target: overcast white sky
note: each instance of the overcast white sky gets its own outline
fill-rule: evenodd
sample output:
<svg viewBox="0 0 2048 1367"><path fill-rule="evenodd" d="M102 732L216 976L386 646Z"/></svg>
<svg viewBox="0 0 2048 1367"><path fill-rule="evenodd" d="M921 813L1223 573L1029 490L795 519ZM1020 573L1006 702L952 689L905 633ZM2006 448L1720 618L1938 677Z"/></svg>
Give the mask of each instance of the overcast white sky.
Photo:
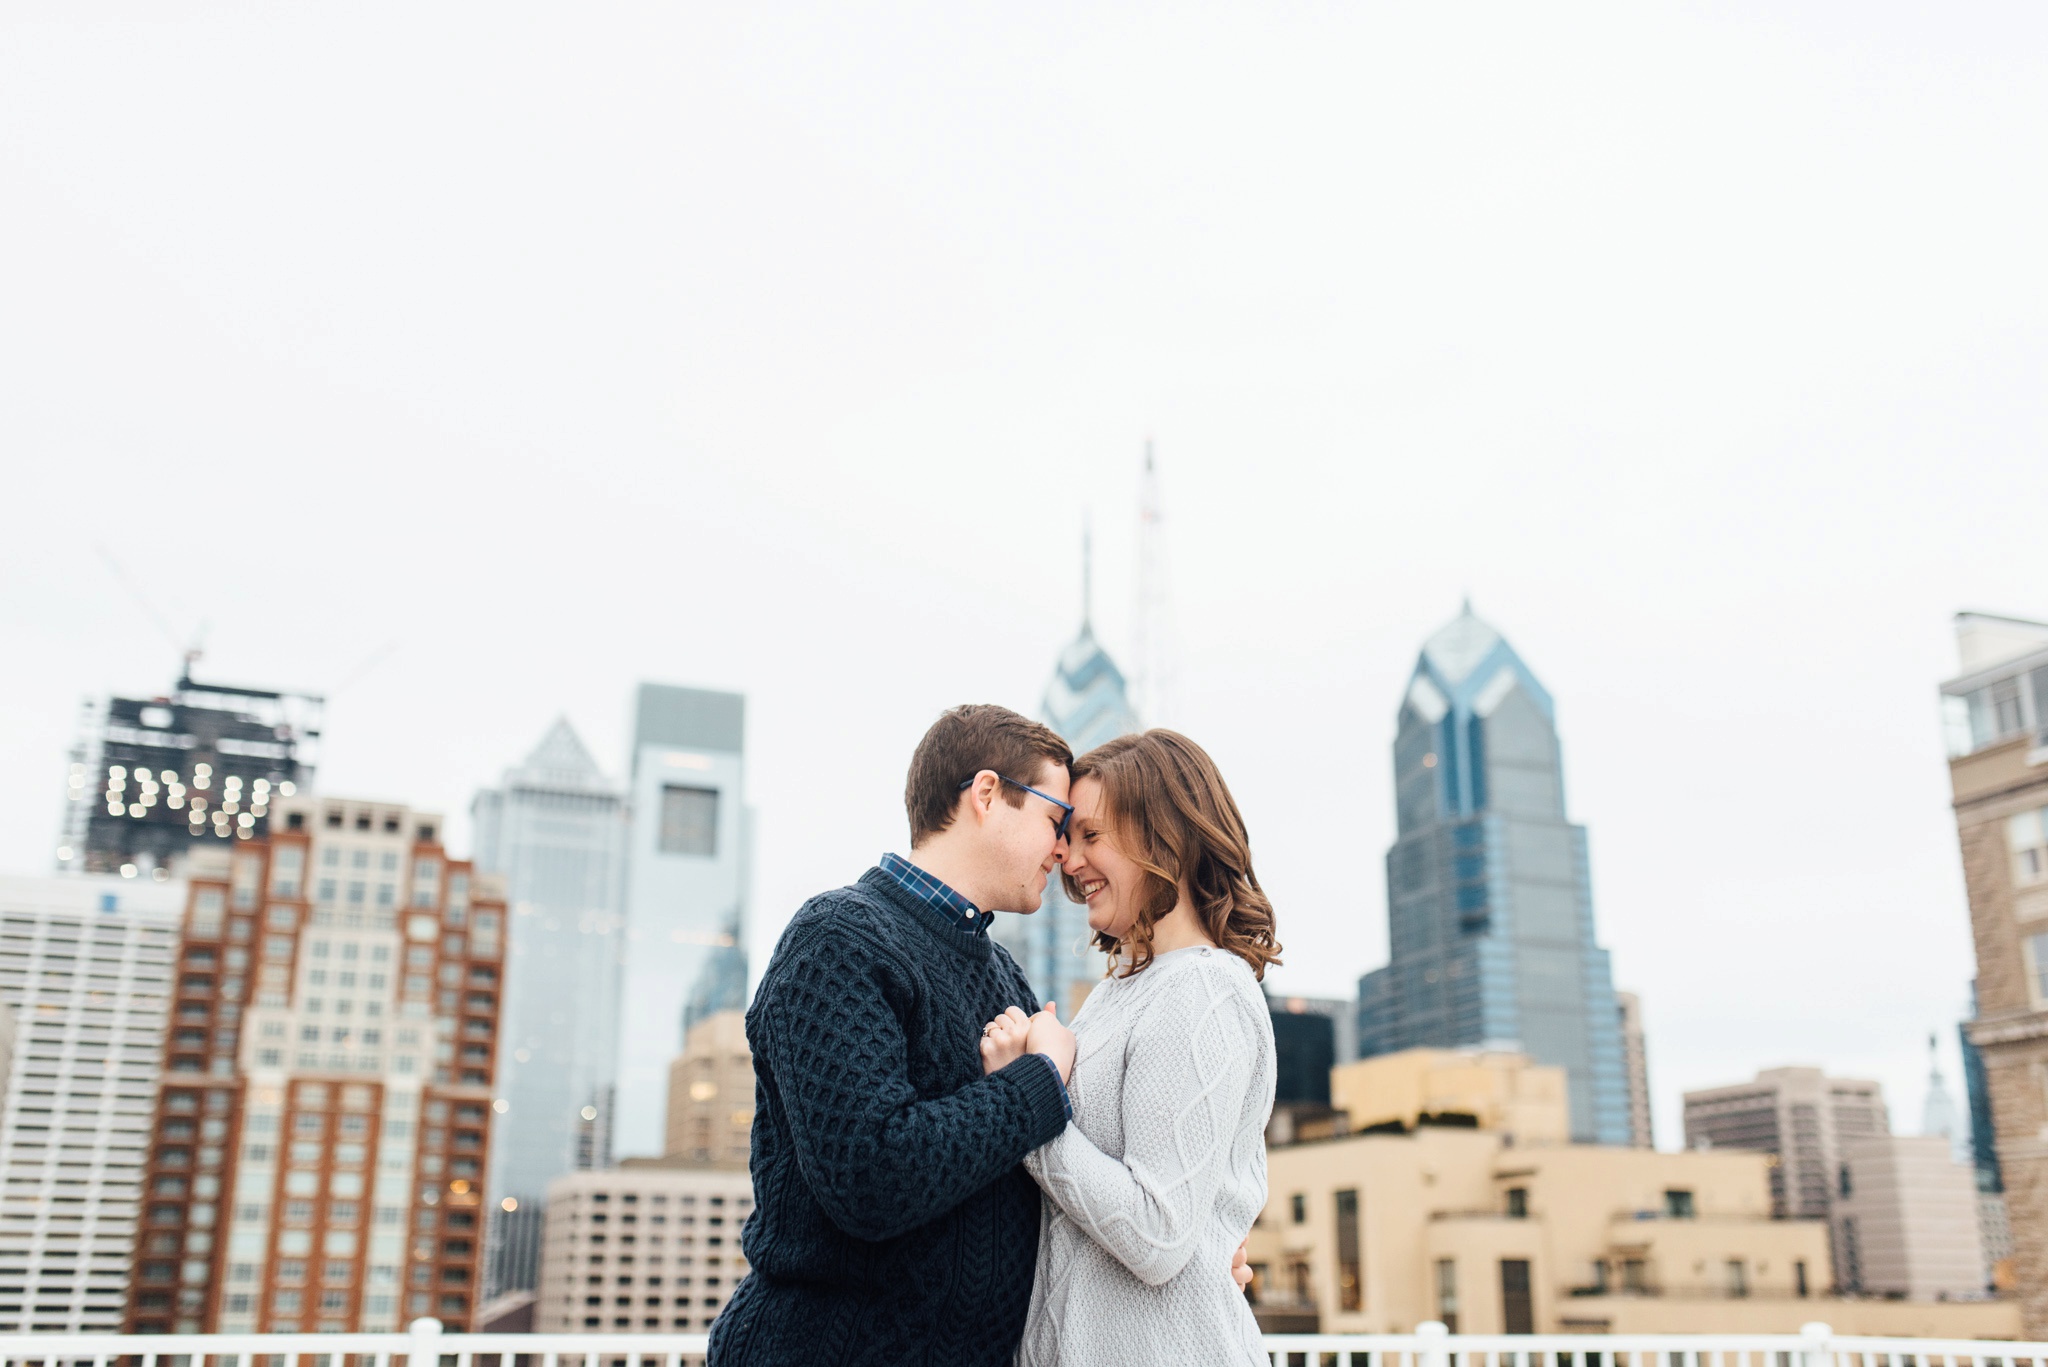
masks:
<svg viewBox="0 0 2048 1367"><path fill-rule="evenodd" d="M205 623L206 676L332 691L323 787L465 814L469 797L565 712L611 767L623 763L628 693L640 678L745 690L759 840L757 953L801 900L900 844L906 755L938 709L969 698L1033 709L1078 613L1078 527L1094 511L1102 636L1128 643L1137 458L1154 436L1165 480L1181 648L1179 724L1213 750L1243 803L1288 951L1282 990L1341 995L1383 958L1392 715L1419 642L1470 593L1558 698L1571 811L1590 827L1598 921L1621 984L1644 993L1661 1139L1676 1142L1678 1092L1793 1061L1882 1078L1900 1125L1917 1126L1930 1028L1949 1058L1972 964L1935 703L1958 607L2048 616L2040 533L2048 475L2048 48L2040 6L1444 6L37 4L0 9L0 766L0 869L48 868L76 706L86 693L165 688L177 656L94 549L103 543L182 639Z"/></svg>

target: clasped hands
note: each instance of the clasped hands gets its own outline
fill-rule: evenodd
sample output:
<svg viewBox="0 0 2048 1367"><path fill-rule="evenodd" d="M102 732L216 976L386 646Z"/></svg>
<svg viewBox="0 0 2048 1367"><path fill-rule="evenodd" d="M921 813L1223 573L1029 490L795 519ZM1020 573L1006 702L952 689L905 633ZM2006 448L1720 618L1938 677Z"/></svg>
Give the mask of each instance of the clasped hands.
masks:
<svg viewBox="0 0 2048 1367"><path fill-rule="evenodd" d="M1062 1083L1070 1081L1076 1053L1075 1035L1057 1019L1056 1004L1048 1001L1038 1013L1027 1016L1021 1008L1012 1006L984 1027L980 1050L984 1074L994 1073L1030 1052L1045 1054L1057 1067Z"/></svg>
<svg viewBox="0 0 2048 1367"><path fill-rule="evenodd" d="M1063 1084L1070 1081L1076 1053L1075 1034L1057 1019L1056 1003L1048 1001L1038 1013L1027 1016L1021 1008L1012 1006L984 1027L980 1050L984 1075L992 1074L1030 1052L1044 1053L1056 1066ZM1231 1269L1232 1280L1242 1289L1254 1279L1248 1263L1248 1240L1234 1251Z"/></svg>

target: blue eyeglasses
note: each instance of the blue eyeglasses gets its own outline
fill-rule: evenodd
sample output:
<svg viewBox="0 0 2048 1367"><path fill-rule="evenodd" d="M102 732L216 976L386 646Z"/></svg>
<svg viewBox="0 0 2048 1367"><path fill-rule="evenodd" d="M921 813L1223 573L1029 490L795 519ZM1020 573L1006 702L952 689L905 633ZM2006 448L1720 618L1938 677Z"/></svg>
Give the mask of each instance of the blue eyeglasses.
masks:
<svg viewBox="0 0 2048 1367"><path fill-rule="evenodd" d="M1061 815L1056 825L1056 839L1067 839L1074 810L1073 806L1011 778L998 774L1000 780L1053 804L1061 810ZM976 780L971 777L958 784L956 791L966 791Z"/></svg>

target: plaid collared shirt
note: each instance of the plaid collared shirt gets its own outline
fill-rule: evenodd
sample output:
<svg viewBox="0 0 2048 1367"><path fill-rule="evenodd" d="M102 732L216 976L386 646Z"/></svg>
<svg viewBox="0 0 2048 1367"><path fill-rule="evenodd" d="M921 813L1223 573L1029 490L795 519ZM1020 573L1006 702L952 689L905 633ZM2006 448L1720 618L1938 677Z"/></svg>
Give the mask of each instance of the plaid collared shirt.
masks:
<svg viewBox="0 0 2048 1367"><path fill-rule="evenodd" d="M878 867L909 894L931 907L966 932L987 937L993 914L980 909L953 888L894 853L885 853ZM1025 1057L1041 1059L1045 1065L1053 1070L1067 1117L1072 1120L1073 1108L1065 1080L1059 1077L1058 1065L1046 1054L1034 1053Z"/></svg>
<svg viewBox="0 0 2048 1367"><path fill-rule="evenodd" d="M886 853L878 866L907 892L946 916L964 930L986 935L993 915L982 911L953 888L896 854Z"/></svg>

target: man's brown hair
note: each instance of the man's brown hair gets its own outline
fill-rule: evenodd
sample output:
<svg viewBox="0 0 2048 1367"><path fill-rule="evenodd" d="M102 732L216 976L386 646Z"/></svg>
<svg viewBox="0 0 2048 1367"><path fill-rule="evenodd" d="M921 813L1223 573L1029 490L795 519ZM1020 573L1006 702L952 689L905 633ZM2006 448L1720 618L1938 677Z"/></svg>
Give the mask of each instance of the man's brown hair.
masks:
<svg viewBox="0 0 2048 1367"><path fill-rule="evenodd" d="M961 783L989 769L1018 783L1033 783L1046 761L1069 767L1073 758L1070 747L1049 727L998 705L970 704L948 709L928 730L912 756L905 793L913 849L950 826L957 810ZM1011 806L1021 806L1028 795L1012 784L1002 784L1002 789Z"/></svg>

